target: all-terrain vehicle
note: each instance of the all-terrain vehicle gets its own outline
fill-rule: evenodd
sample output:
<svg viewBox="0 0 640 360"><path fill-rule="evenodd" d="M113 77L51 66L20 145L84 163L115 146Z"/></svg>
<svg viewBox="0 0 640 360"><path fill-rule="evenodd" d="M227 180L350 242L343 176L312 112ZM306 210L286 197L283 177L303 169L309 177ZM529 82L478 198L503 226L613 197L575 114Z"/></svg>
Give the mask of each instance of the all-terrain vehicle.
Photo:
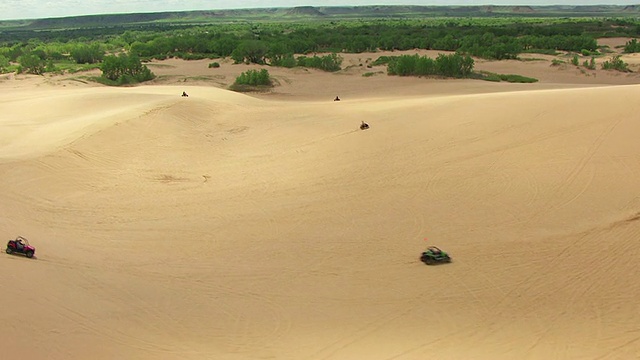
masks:
<svg viewBox="0 0 640 360"><path fill-rule="evenodd" d="M33 257L35 253L35 247L31 246L26 238L19 236L14 240L9 240L7 244L6 253L9 254L22 254L29 258Z"/></svg>
<svg viewBox="0 0 640 360"><path fill-rule="evenodd" d="M365 123L367 122L362 121L360 126L360 130L364 130L369 129L369 124Z"/></svg>
<svg viewBox="0 0 640 360"><path fill-rule="evenodd" d="M420 258L421 261L428 265L432 265L442 263L450 263L451 259L449 255L444 251L434 246L429 246L427 250L423 252Z"/></svg>

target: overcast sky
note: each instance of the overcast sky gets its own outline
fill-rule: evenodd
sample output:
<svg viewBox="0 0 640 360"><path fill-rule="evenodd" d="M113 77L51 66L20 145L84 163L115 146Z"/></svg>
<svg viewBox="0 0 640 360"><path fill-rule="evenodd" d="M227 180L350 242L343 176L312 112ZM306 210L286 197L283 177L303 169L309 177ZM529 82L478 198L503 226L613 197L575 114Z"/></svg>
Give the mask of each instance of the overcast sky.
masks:
<svg viewBox="0 0 640 360"><path fill-rule="evenodd" d="M225 0L62 0L0 0L0 20L41 18L112 13L128 13L222 9L243 8L293 7L306 5L319 6L330 6L383 5L557 5L594 5L598 4L619 5L640 4L640 0L496 0L365 0Z"/></svg>

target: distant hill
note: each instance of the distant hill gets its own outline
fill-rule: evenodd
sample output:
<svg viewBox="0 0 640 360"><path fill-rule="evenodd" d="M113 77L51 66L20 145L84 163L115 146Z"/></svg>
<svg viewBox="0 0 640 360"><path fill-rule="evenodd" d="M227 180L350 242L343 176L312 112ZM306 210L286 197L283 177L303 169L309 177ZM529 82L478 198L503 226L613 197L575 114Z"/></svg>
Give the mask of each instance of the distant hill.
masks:
<svg viewBox="0 0 640 360"><path fill-rule="evenodd" d="M45 28L72 27L94 26L99 25L112 24L116 23L121 24L137 23L142 22L160 20L172 17L172 13L158 13L156 14L117 14L99 15L81 16L57 18L38 19L29 24L29 28Z"/></svg>
<svg viewBox="0 0 640 360"><path fill-rule="evenodd" d="M303 6L288 8L267 8L195 11L97 15L77 16L31 20L0 21L0 29L71 29L101 27L164 24L178 25L183 24L203 24L242 21L276 21L280 19L293 20L297 18L301 20L332 20L366 18L418 18L441 17L486 17L509 16L564 17L626 17L640 15L640 5L602 5L580 6L556 5L550 6L438 6L378 5L380 6L341 6L325 7Z"/></svg>
<svg viewBox="0 0 640 360"><path fill-rule="evenodd" d="M318 16L327 16L317 8L312 6L301 6L299 7L295 7L291 9L286 12L286 15L291 15Z"/></svg>
<svg viewBox="0 0 640 360"><path fill-rule="evenodd" d="M515 6L512 8L512 12L517 13L535 13L536 11L530 6Z"/></svg>

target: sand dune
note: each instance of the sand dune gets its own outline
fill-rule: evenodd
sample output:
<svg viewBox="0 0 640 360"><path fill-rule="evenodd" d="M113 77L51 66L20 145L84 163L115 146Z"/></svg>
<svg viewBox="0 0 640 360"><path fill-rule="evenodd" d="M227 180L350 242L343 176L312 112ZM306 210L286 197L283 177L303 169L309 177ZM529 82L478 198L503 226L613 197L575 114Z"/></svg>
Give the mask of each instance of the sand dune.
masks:
<svg viewBox="0 0 640 360"><path fill-rule="evenodd" d="M295 80L274 94L244 95L205 85L156 85L117 89L94 86L28 86L4 82L0 86L13 90L0 101L0 228L6 238L24 234L38 248L36 261L14 256L0 256L5 282L0 299L4 355L8 359L631 359L640 357L639 261L640 255L640 197L639 86L548 82L526 85L416 79L377 78L368 89L362 77L342 75L339 90L322 84L336 84L333 75L282 73ZM452 253L453 264L428 267L417 260L426 244L435 244ZM341 102L330 101L336 90L349 95ZM362 119L373 125L369 131L356 130ZM319 84L317 94L311 94L311 83ZM191 97L178 96L185 89Z"/></svg>

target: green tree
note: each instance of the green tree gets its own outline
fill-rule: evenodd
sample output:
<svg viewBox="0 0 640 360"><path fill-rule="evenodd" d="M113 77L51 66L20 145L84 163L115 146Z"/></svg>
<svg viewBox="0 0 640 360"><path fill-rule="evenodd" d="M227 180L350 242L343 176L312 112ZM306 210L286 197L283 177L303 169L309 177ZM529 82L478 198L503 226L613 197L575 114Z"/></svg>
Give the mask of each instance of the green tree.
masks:
<svg viewBox="0 0 640 360"><path fill-rule="evenodd" d="M231 55L237 46L239 42L234 38L230 36L226 36L214 41L213 48L214 52L220 56L226 57Z"/></svg>
<svg viewBox="0 0 640 360"><path fill-rule="evenodd" d="M123 53L117 56L113 55L105 57L101 65L102 77L120 84L142 82L154 79L155 75L146 67L148 66L142 64L138 56L134 54L128 55Z"/></svg>
<svg viewBox="0 0 640 360"><path fill-rule="evenodd" d="M282 66L283 63L285 63L284 59L289 59L293 57L293 53L286 44L280 43L274 43L269 45L269 48L266 54L266 58L269 59L270 64L276 66Z"/></svg>
<svg viewBox="0 0 640 360"><path fill-rule="evenodd" d="M23 72L40 75L44 72L45 68L45 61L38 56L34 54L29 53L21 56L18 60Z"/></svg>
<svg viewBox="0 0 640 360"><path fill-rule="evenodd" d="M0 73L3 73L7 71L10 64L9 60L6 56L0 55Z"/></svg>
<svg viewBox="0 0 640 360"><path fill-rule="evenodd" d="M265 42L258 40L245 40L238 45L231 55L232 59L237 63L245 62L259 64L265 64L265 58L269 50L268 46Z"/></svg>
<svg viewBox="0 0 640 360"><path fill-rule="evenodd" d="M93 64L100 61L104 58L104 51L100 49L100 45L97 43L93 43L89 45L85 44L78 44L72 49L70 54L73 59L79 64Z"/></svg>
<svg viewBox="0 0 640 360"><path fill-rule="evenodd" d="M450 55L441 54L434 60L425 56L421 57L417 55L404 55L390 59L387 67L388 75L409 76L422 76L437 75L449 77L466 77L472 74L474 65L474 60L469 56L455 53Z"/></svg>
<svg viewBox="0 0 640 360"><path fill-rule="evenodd" d="M341 69L342 58L335 53L334 53L320 57L315 55L312 57L301 56L297 58L297 65L303 67L307 67L320 69L325 71L332 72L337 71Z"/></svg>

